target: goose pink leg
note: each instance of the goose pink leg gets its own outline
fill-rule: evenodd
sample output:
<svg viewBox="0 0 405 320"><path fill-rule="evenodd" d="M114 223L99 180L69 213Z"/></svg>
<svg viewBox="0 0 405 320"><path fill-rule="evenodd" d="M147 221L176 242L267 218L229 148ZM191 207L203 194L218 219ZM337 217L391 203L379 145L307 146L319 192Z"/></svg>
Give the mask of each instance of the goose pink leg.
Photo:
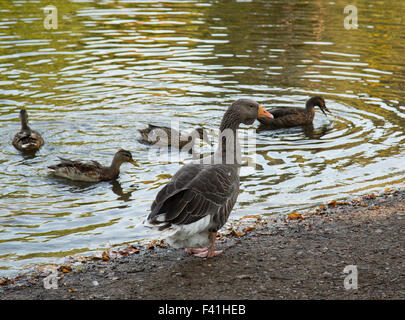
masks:
<svg viewBox="0 0 405 320"><path fill-rule="evenodd" d="M186 247L185 252L189 254L194 254L203 252L208 250L208 247L203 247L205 248L187 248Z"/></svg>
<svg viewBox="0 0 405 320"><path fill-rule="evenodd" d="M215 251L214 248L217 232L214 233L210 233L210 247L203 251L197 252L199 253L194 253L194 256L205 258L211 258L222 253L223 251L224 250Z"/></svg>

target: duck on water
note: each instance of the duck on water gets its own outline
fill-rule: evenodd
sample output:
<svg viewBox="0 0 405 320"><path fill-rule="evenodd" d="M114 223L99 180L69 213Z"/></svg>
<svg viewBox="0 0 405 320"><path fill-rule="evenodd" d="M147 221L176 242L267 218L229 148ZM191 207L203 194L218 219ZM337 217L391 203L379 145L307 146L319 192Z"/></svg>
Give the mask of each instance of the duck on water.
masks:
<svg viewBox="0 0 405 320"><path fill-rule="evenodd" d="M322 97L318 96L314 96L307 100L305 108L299 107L285 107L275 108L267 111L271 114L271 117L266 117L260 116L258 119L264 128L272 130L276 129L293 127L296 126L303 126L312 124L315 115L315 111L314 107L318 106L326 117L327 115L325 111L330 112L326 106L325 101Z"/></svg>
<svg viewBox="0 0 405 320"><path fill-rule="evenodd" d="M42 136L36 131L31 129L28 124L28 114L25 109L21 109L19 116L21 123L21 128L19 132L14 136L12 143L14 147L18 150L22 152L31 152L33 153L39 150L44 143Z"/></svg>

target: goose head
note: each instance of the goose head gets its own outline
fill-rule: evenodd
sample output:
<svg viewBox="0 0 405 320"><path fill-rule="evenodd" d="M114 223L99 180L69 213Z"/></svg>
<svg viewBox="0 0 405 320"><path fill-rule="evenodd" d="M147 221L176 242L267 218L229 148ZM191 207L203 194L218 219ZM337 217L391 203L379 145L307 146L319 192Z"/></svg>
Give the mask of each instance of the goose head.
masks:
<svg viewBox="0 0 405 320"><path fill-rule="evenodd" d="M224 116L221 125L221 129L232 128L238 127L242 123L248 125L253 124L255 120L259 117L264 118L272 118L272 115L261 107L258 102L250 99L238 99L229 107Z"/></svg>

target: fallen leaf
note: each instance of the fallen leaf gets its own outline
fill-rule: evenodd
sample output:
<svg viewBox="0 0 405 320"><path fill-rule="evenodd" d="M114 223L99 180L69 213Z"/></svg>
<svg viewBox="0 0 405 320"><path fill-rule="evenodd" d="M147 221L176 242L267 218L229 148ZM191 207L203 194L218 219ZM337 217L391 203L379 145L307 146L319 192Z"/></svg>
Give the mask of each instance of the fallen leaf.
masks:
<svg viewBox="0 0 405 320"><path fill-rule="evenodd" d="M288 215L288 219L293 220L301 220L303 219L302 214L292 213Z"/></svg>
<svg viewBox="0 0 405 320"><path fill-rule="evenodd" d="M108 261L110 260L110 256L108 251L104 251L102 254L101 259L104 261Z"/></svg>
<svg viewBox="0 0 405 320"><path fill-rule="evenodd" d="M67 289L69 290L67 291L71 293L77 290L74 288L70 288L72 289Z"/></svg>
<svg viewBox="0 0 405 320"><path fill-rule="evenodd" d="M335 200L331 200L333 201L328 202L328 204L326 204L330 207L333 207L337 205L337 201Z"/></svg>
<svg viewBox="0 0 405 320"><path fill-rule="evenodd" d="M4 277L5 278L0 279L0 285L6 285L12 283L12 280L9 279Z"/></svg>
<svg viewBox="0 0 405 320"><path fill-rule="evenodd" d="M243 234L243 233L239 231L234 231L236 230L232 229L231 234L233 236L241 237Z"/></svg>
<svg viewBox="0 0 405 320"><path fill-rule="evenodd" d="M250 226L245 228L242 230L244 233L257 229L256 228L255 226Z"/></svg>
<svg viewBox="0 0 405 320"><path fill-rule="evenodd" d="M138 253L141 251L135 247L132 246L126 251L131 254L134 253Z"/></svg>
<svg viewBox="0 0 405 320"><path fill-rule="evenodd" d="M63 265L59 267L58 270L64 273L68 273L72 271L72 267L67 265Z"/></svg>
<svg viewBox="0 0 405 320"><path fill-rule="evenodd" d="M119 251L120 254L124 256L130 254L137 253L141 252L137 248L133 246L130 246L128 247L123 250Z"/></svg>
<svg viewBox="0 0 405 320"><path fill-rule="evenodd" d="M239 220L248 219L254 219L261 220L262 218L262 216L258 215L246 215L248 216L244 216Z"/></svg>

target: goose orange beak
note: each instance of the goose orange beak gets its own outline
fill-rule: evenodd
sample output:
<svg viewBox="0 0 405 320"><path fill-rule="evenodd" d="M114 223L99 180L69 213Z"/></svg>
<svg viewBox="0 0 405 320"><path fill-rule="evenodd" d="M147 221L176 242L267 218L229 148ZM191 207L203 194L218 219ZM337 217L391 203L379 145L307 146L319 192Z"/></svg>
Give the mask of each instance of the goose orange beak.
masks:
<svg viewBox="0 0 405 320"><path fill-rule="evenodd" d="M259 106L258 111L258 118L274 118L273 115L264 109L262 108L264 107Z"/></svg>

